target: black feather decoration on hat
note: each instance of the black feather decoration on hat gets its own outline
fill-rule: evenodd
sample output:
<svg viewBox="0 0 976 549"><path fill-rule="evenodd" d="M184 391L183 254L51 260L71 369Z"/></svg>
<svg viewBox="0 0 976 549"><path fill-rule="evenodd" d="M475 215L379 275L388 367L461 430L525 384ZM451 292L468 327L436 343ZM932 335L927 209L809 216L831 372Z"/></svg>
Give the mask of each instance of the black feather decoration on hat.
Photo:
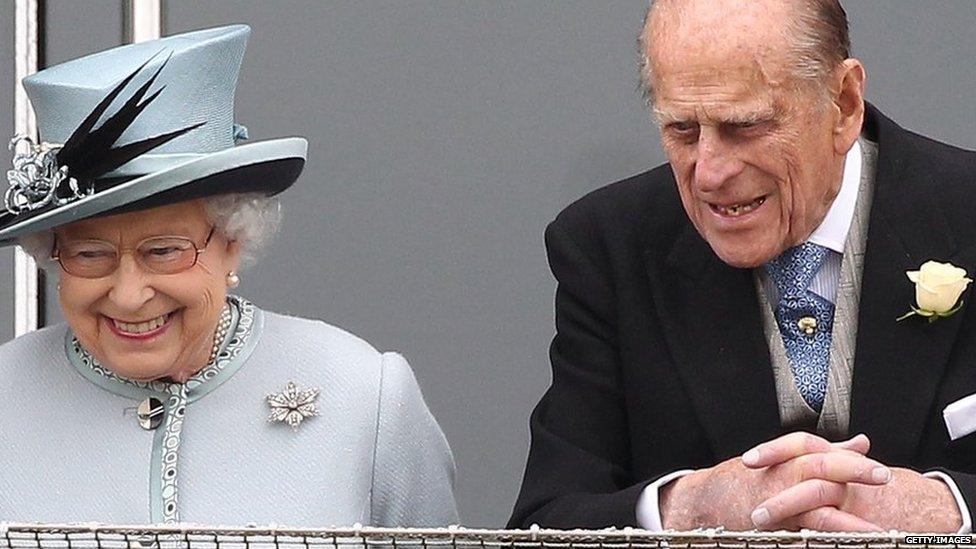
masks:
<svg viewBox="0 0 976 549"><path fill-rule="evenodd" d="M158 54L158 52L120 82L94 109L71 135L57 154L58 166L68 166L68 175L79 181L89 182L125 164L135 158L205 124L201 122L190 126L116 147L117 141L144 109L157 98L166 86L161 87L143 101L142 100L172 56L166 58L151 77L111 116L104 121L98 128L93 130L94 125L123 90Z"/></svg>

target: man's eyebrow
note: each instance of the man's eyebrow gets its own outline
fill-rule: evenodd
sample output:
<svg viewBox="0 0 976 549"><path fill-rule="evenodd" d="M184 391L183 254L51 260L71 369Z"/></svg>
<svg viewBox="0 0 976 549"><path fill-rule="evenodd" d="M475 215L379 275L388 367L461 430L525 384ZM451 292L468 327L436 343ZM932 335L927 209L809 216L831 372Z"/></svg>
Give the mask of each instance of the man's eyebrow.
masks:
<svg viewBox="0 0 976 549"><path fill-rule="evenodd" d="M744 110L739 112L734 112L718 117L707 117L719 123L736 125L743 124L756 124L772 120L777 117L777 110L774 106L770 106L748 111ZM695 116L686 117L672 112L660 109L655 107L652 111L653 116L659 124L664 125L675 123L698 121Z"/></svg>
<svg viewBox="0 0 976 549"><path fill-rule="evenodd" d="M690 120L689 118L679 116L671 112L662 110L656 107L652 108L652 113L655 120L662 125L677 122L686 122Z"/></svg>
<svg viewBox="0 0 976 549"><path fill-rule="evenodd" d="M735 125L746 124L756 124L766 122L776 118L776 110L771 107L752 111L738 112L731 113L720 121L723 123Z"/></svg>

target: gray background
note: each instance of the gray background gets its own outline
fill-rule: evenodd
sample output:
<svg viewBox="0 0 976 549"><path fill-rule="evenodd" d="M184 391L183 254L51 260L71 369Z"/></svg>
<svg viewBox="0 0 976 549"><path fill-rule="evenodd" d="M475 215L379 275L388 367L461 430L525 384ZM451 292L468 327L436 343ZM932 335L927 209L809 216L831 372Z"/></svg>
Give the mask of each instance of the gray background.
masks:
<svg viewBox="0 0 976 549"><path fill-rule="evenodd" d="M239 87L236 115L256 139L302 134L310 140L309 163L301 182L283 197L285 218L279 238L259 264L244 273L241 292L268 309L324 319L362 336L380 348L401 350L414 366L428 401L453 446L459 469L457 489L465 524L498 526L505 521L517 492L528 444L527 416L549 381L547 347L551 335L553 284L545 262L542 237L545 224L564 206L592 189L663 162L656 135L637 93L635 41L645 0L555 1L212 1L168 0L168 33L237 22L249 23L254 28ZM944 141L976 150L976 63L976 3L969 1L847 0L855 51L869 69L868 98L902 125ZM117 1L49 1L47 58L56 62L108 47L121 41L121 11ZM6 334L10 306L0 313ZM13 23L0 12L9 34Z"/></svg>

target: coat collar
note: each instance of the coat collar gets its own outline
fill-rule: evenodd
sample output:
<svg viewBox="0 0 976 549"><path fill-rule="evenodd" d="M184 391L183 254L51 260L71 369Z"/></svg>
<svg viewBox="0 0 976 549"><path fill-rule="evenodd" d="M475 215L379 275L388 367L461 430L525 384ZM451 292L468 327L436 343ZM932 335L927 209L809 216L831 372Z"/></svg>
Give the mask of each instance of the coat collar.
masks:
<svg viewBox="0 0 976 549"><path fill-rule="evenodd" d="M962 318L962 312L930 326L921 322L894 322L914 301L914 288L905 275L928 259L948 260L976 273L976 249L971 247L961 253L945 218L928 188L915 179L920 159L913 141L920 139L899 127L868 103L864 129L865 135L880 146L873 202L870 213L859 315L859 326L852 384L851 433L866 432L873 441L873 454L897 464L911 461ZM690 223L686 223L664 263L649 249L646 263L665 334L697 415L719 460L784 432L780 424L774 380L751 270L731 268L719 259Z"/></svg>

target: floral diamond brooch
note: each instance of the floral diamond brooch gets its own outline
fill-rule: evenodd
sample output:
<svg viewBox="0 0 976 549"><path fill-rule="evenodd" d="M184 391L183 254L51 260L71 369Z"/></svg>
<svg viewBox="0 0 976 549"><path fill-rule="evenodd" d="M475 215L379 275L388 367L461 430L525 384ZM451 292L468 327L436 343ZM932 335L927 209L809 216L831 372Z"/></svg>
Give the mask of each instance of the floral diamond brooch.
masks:
<svg viewBox="0 0 976 549"><path fill-rule="evenodd" d="M293 382L288 382L284 391L276 394L269 394L266 398L267 402L271 409L268 422L283 422L288 424L293 430L297 430L303 421L313 416L320 415L314 402L321 390L317 389L309 389L299 390Z"/></svg>

